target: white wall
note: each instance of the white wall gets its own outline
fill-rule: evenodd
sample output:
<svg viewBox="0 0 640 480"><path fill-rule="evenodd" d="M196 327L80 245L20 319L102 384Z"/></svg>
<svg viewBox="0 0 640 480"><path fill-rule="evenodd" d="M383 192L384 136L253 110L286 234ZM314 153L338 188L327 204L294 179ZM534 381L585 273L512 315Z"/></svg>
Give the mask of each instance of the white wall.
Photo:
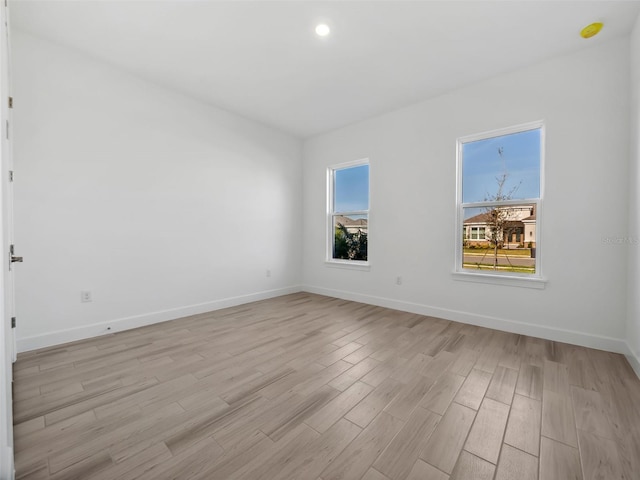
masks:
<svg viewBox="0 0 640 480"><path fill-rule="evenodd" d="M640 16L639 16L631 37L631 50L630 54L631 70L631 144L630 167L629 225L628 299L627 340L632 354L629 358L630 362L640 377L640 239Z"/></svg>
<svg viewBox="0 0 640 480"><path fill-rule="evenodd" d="M304 285L308 290L529 334L624 352L627 246L603 243L603 238L626 236L628 215L629 101L629 41L626 37L545 62L305 141L304 192ZM457 137L541 119L546 122L546 188L540 250L547 284L544 290L463 282L453 279L455 216L455 146ZM356 271L325 266L326 166L366 157L371 160L370 271ZM404 278L401 286L394 285L397 274Z"/></svg>
<svg viewBox="0 0 640 480"><path fill-rule="evenodd" d="M156 86L80 54L17 31L13 35L15 102L15 231L19 254L26 257L17 274L17 292L19 349L24 350L129 327L297 290L301 279L301 140ZM93 303L80 303L80 291L91 290Z"/></svg>
<svg viewBox="0 0 640 480"><path fill-rule="evenodd" d="M629 144L638 145L638 134L629 142L629 57L637 70L638 55L630 52L628 39L621 39L508 74L304 142L304 177L299 140L141 80L85 56L20 32L14 32L16 243L26 262L18 267L17 288L19 348L24 350L194 313L296 290L301 280L301 260L307 290L529 334L624 352L625 333L632 349L640 349L637 295L639 268L630 268L627 296L626 262L629 253L638 267L637 247L605 243L602 239L638 235L637 208L629 213L627 184ZM547 286L542 290L453 281L455 170L455 139L461 136L539 119L547 124L546 187L541 251ZM370 272L325 266L326 167L334 163L370 157L372 189ZM635 149L633 190L637 207L638 155ZM92 303L80 303L80 290L92 290ZM638 116L638 79L635 75L635 120ZM403 286L395 285L395 276L403 275ZM638 52L638 26L633 47Z"/></svg>

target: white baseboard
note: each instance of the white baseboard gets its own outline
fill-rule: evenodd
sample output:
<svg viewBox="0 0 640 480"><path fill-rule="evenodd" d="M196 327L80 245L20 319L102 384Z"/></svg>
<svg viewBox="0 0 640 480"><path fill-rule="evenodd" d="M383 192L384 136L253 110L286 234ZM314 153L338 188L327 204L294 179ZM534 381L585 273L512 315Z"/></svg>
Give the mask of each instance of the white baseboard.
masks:
<svg viewBox="0 0 640 480"><path fill-rule="evenodd" d="M359 302L413 313L436 317L508 332L603 350L627 355L630 349L624 340L551 327L515 321L511 320L425 305L358 293L341 291L308 285L304 285L302 289L307 292Z"/></svg>
<svg viewBox="0 0 640 480"><path fill-rule="evenodd" d="M39 335L17 339L18 352L23 352L112 333L184 317L208 312L298 292L303 289L299 286L292 286L283 288L259 292L207 302L199 304L176 308L101 322L74 328L49 332Z"/></svg>
<svg viewBox="0 0 640 480"><path fill-rule="evenodd" d="M122 318L69 329L49 332L35 336L17 339L18 353L117 332L170 320L217 310L303 291L348 300L419 314L535 337L624 354L640 379L640 358L633 354L632 350L625 340L539 325L471 313L364 294L306 285L288 287L222 299L204 303Z"/></svg>
<svg viewBox="0 0 640 480"><path fill-rule="evenodd" d="M2 447L0 450L0 479L15 480L14 454L13 448L9 447Z"/></svg>
<svg viewBox="0 0 640 480"><path fill-rule="evenodd" d="M640 358L634 352L630 345L626 342L627 351L625 353L626 358L640 380Z"/></svg>

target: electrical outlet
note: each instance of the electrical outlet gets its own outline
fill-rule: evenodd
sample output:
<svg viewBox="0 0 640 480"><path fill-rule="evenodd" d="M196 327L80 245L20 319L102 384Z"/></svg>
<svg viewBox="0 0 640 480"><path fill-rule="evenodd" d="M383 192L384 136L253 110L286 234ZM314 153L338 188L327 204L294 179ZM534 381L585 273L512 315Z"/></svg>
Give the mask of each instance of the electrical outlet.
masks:
<svg viewBox="0 0 640 480"><path fill-rule="evenodd" d="M271 271L272 270L268 269L266 271L266 277L271 277Z"/></svg>
<svg viewBox="0 0 640 480"><path fill-rule="evenodd" d="M91 291L81 291L81 302L83 303L92 302L92 296Z"/></svg>
<svg viewBox="0 0 640 480"><path fill-rule="evenodd" d="M396 279L396 285L402 285L402 276L397 276Z"/></svg>

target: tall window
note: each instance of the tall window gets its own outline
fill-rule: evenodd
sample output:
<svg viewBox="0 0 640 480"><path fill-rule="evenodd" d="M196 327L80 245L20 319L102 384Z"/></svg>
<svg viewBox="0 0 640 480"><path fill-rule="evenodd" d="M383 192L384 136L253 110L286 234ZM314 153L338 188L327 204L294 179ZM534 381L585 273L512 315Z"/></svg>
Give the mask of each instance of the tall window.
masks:
<svg viewBox="0 0 640 480"><path fill-rule="evenodd" d="M530 124L462 138L458 140L458 233L456 255L456 272L540 278L540 218L541 210L544 125L540 122Z"/></svg>
<svg viewBox="0 0 640 480"><path fill-rule="evenodd" d="M343 263L364 264L368 263L369 206L369 164L368 159L344 164L329 168L328 173L329 198L328 219L328 261Z"/></svg>

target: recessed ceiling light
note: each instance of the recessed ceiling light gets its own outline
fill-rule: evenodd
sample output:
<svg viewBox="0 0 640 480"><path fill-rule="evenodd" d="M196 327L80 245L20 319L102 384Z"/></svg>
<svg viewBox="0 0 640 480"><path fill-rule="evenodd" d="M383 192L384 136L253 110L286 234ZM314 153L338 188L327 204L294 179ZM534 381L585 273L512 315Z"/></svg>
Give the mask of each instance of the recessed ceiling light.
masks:
<svg viewBox="0 0 640 480"><path fill-rule="evenodd" d="M598 34L601 30L603 26L603 23L599 22L595 22L583 28L580 33L581 36L586 39L590 38Z"/></svg>
<svg viewBox="0 0 640 480"><path fill-rule="evenodd" d="M315 29L316 34L319 36L324 37L329 35L330 33L330 29L328 25L324 24L318 24Z"/></svg>

